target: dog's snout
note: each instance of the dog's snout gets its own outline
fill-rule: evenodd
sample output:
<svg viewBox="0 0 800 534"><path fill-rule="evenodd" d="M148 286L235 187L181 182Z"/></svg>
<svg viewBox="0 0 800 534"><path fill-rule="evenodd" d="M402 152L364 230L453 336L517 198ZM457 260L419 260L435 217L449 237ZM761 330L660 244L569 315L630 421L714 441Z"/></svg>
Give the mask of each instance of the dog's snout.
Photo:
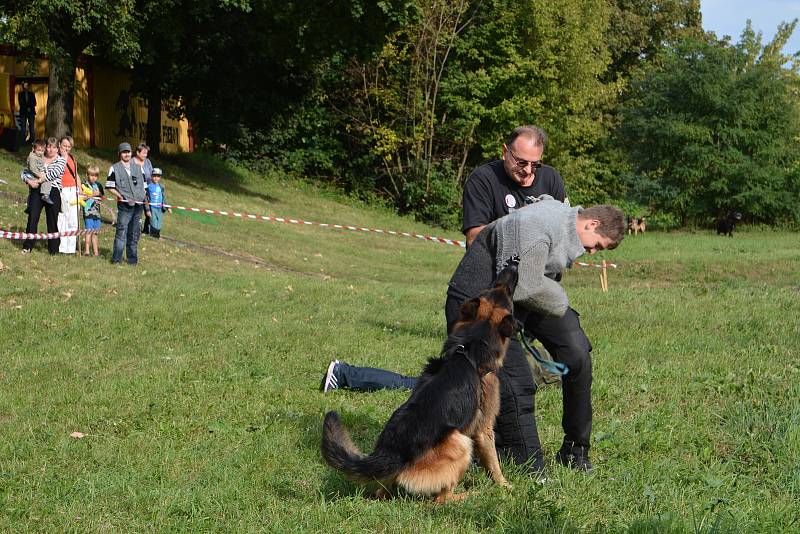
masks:
<svg viewBox="0 0 800 534"><path fill-rule="evenodd" d="M495 287L499 288L501 287L506 290L509 296L513 296L518 280L518 268L519 258L515 257L509 259L505 266L498 276L495 283Z"/></svg>

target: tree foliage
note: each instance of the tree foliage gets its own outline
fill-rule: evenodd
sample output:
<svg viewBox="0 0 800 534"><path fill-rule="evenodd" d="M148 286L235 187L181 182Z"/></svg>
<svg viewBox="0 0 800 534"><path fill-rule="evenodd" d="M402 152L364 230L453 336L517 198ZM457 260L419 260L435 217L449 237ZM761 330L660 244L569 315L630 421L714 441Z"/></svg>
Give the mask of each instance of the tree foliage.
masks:
<svg viewBox="0 0 800 534"><path fill-rule="evenodd" d="M639 178L633 186L640 199L657 209L676 214L681 223L703 223L730 210L740 211L751 221L770 223L798 220L796 206L800 191L800 117L797 69L784 66L788 59L779 52L795 28L794 23L782 25L773 41L764 45L749 25L736 46L709 36L685 38L666 50L661 61L634 78L631 95L622 110L621 140L627 147Z"/></svg>
<svg viewBox="0 0 800 534"><path fill-rule="evenodd" d="M780 222L798 219L790 210L798 190L797 69L779 53L795 26L785 23L774 40L766 44L749 28L735 46L701 31L699 0L523 0L513 3L490 0L327 0L320 5L269 0L125 0L113 3L84 0L10 0L0 4L1 38L28 54L46 54L52 62L47 132L62 133L70 129L75 60L83 51L133 67L133 91L148 100L148 142L157 149L162 104L172 102L171 114L191 119L197 146L224 148L226 155L254 168L277 168L292 176L328 181L360 197L376 199L433 223L458 227L463 180L475 166L499 156L502 142L513 127L527 123L541 125L551 137L543 158L562 172L571 201L584 204L624 199L682 222L699 222L734 208L753 221Z"/></svg>
<svg viewBox="0 0 800 534"><path fill-rule="evenodd" d="M61 136L72 132L72 124L75 88L75 69L80 55L85 52L91 52L128 65L135 59L138 49L136 13L134 0L122 0L118 2L107 2L88 0L11 0L4 3L2 10L5 24L5 40L30 56L43 55L50 60L46 128L48 135Z"/></svg>

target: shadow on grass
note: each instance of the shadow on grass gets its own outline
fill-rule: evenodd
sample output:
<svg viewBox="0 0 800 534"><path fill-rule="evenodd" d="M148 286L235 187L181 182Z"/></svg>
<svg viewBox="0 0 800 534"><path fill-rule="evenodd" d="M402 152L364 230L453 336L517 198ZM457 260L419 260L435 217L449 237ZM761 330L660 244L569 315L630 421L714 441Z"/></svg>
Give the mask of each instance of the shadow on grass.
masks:
<svg viewBox="0 0 800 534"><path fill-rule="evenodd" d="M160 157L181 169L178 174L166 171L170 180L180 184L202 189L215 189L235 195L256 198L268 203L278 201L276 197L254 191L242 185L245 179L245 175L243 171L214 156L207 154L180 154Z"/></svg>
<svg viewBox="0 0 800 534"><path fill-rule="evenodd" d="M246 196L259 199L266 202L276 202L277 198L254 191L242 185L245 180L245 172L231 165L214 155L200 152L177 154L163 154L150 158L154 165L163 169L168 183L172 182L203 190L207 189L224 191L233 195ZM84 152L91 157L105 159L113 162L117 160L117 155L112 151L101 149L88 149Z"/></svg>

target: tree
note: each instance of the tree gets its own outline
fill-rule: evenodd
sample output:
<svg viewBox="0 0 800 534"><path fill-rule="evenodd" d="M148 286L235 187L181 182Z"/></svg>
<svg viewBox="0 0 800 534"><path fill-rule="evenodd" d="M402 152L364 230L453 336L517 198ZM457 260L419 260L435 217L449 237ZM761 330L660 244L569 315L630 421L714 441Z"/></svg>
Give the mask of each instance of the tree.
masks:
<svg viewBox="0 0 800 534"><path fill-rule="evenodd" d="M395 0L376 3L359 0L329 0L323 7L275 0L142 0L142 10L149 22L142 34L142 52L135 66L134 90L150 99L167 98L179 103L173 113L191 119L195 132L211 144L235 145L238 139L269 131L275 120L303 99L315 86L314 72L318 64L334 54L357 55L372 48L392 22Z"/></svg>
<svg viewBox="0 0 800 534"><path fill-rule="evenodd" d="M47 57L50 63L49 72L46 130L48 135L57 137L72 133L72 127L75 87L75 70L80 55L86 52L101 54L110 59L129 65L138 52L138 40L135 30L138 26L134 0L121 0L117 2L101 2L90 0L10 0L5 3L0 14L6 18L6 40L23 52L33 56L41 54Z"/></svg>
<svg viewBox="0 0 800 534"><path fill-rule="evenodd" d="M611 60L606 41L610 12L609 3L584 0L571 0L557 3L538 0L529 0L517 3L486 2L477 23L465 33L447 80L447 114L460 128L449 135L455 140L466 137L474 125L474 144L470 149L471 165L499 156L499 146L514 126L527 123L540 125L549 133L550 143L544 154L548 163L560 168L573 201L592 202L606 199L599 165L595 164L591 150L607 134L606 120L603 111L614 105L617 92L615 86L602 80Z"/></svg>
<svg viewBox="0 0 800 534"><path fill-rule="evenodd" d="M624 83L637 69L656 58L665 46L686 35L698 35L702 33L700 6L700 0L612 0L610 22L607 41L611 57L611 64L606 76L610 80L617 80Z"/></svg>
<svg viewBox="0 0 800 534"><path fill-rule="evenodd" d="M443 2L436 0L418 0L408 22L388 37L378 56L365 61L354 61L327 86L326 102L341 118L341 126L329 130L341 132L341 142L350 158L339 167L352 169L344 179L353 189L381 194L401 210L440 224L458 224L462 181L471 167L498 156L500 146L513 127L526 123L540 124L551 133L552 142L546 153L549 163L562 167L578 200L604 198L603 185L588 150L606 134L600 110L612 104L617 91L601 80L610 59L603 37L608 25L608 5L587 0L573 0L557 3L529 0L517 4L497 1Z"/></svg>
<svg viewBox="0 0 800 534"><path fill-rule="evenodd" d="M748 24L738 45L731 45L712 36L687 37L668 49L658 63L634 78L631 94L622 110L621 140L628 150L638 176L633 186L640 199L654 208L675 214L682 223L706 223L711 218L734 209L751 221L770 223L798 221L796 206L800 189L800 114L797 96L800 89L796 65L784 66L788 59L779 52L795 28L796 22L781 25L774 41L764 45Z"/></svg>

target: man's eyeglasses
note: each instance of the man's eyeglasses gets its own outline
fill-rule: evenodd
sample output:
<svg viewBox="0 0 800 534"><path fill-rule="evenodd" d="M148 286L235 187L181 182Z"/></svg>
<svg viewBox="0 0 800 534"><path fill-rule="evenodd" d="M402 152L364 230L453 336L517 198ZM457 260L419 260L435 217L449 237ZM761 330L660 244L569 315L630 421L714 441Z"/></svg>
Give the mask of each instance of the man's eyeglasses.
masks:
<svg viewBox="0 0 800 534"><path fill-rule="evenodd" d="M538 169L542 167L542 160L534 161L530 161L524 160L517 158L513 152L510 148L506 147L507 151L511 157L514 164L514 167L520 170L524 170L531 166L531 173Z"/></svg>

